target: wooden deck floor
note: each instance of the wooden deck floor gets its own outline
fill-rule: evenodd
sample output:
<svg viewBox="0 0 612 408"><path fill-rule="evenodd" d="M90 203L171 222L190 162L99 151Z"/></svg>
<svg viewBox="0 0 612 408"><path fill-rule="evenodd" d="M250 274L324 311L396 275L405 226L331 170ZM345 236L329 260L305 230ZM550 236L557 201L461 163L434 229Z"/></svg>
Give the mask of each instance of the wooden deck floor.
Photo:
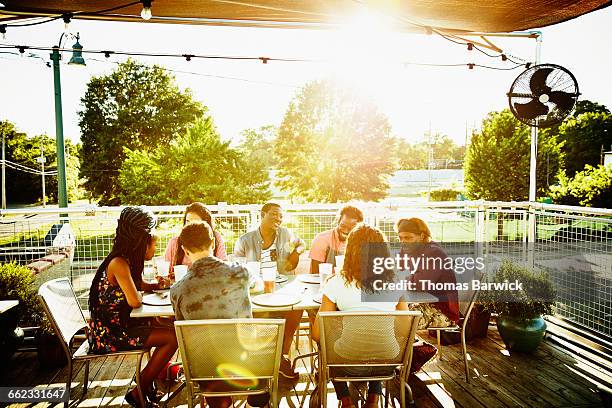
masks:
<svg viewBox="0 0 612 408"><path fill-rule="evenodd" d="M458 345L443 347L443 360L432 362L410 380L417 407L487 407L603 407L602 401L597 393L597 383L612 383L612 377L590 365L579 357L567 354L555 345L548 342L543 343L534 355L507 352L495 328L490 328L488 338L473 340L468 347L471 358L471 383L465 383L461 354ZM108 357L93 362L90 371L90 387L85 400L76 401L82 390L82 367L78 365L74 376L71 407L84 407L129 406L124 401L124 395L129 388L134 371L135 357ZM17 353L8 365L4 367L0 376L0 386L20 386L63 385L67 373L67 369L39 370L36 353ZM281 401L282 407L300 406L294 393ZM185 394L180 394L169 406L186 406ZM330 385L328 398L330 408L336 406L335 396ZM302 394L305 386L305 380L297 386L298 394ZM33 406L33 404L11 405L17 407ZM36 407L45 407L51 404L41 403ZM429 342L434 340L424 336ZM304 366L300 371L306 371Z"/></svg>

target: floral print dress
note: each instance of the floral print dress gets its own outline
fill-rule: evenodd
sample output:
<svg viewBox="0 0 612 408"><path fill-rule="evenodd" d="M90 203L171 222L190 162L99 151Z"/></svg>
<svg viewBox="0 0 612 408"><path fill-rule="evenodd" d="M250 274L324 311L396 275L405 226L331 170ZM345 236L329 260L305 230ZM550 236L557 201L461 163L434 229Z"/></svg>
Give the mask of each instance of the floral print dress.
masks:
<svg viewBox="0 0 612 408"><path fill-rule="evenodd" d="M132 309L128 304L126 296L118 285L112 285L109 281L105 270L98 281L99 302L95 310L90 310L91 316L88 337L91 353L100 354L143 348L145 342L150 334L152 329L145 319L131 319L129 316Z"/></svg>

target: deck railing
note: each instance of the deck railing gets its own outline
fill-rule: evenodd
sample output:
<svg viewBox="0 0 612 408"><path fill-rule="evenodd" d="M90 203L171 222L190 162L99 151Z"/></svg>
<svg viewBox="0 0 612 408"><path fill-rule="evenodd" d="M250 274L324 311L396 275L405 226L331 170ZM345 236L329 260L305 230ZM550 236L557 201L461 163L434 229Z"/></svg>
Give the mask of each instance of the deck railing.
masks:
<svg viewBox="0 0 612 408"><path fill-rule="evenodd" d="M381 229L392 243L398 241L393 228L396 220L402 217L420 217L429 224L434 239L442 243L448 253L467 251L490 260L506 258L546 270L550 273L557 291L557 316L569 320L612 339L612 210L515 202L460 201L399 204L356 203L364 212L366 222ZM15 260L23 264L31 264L42 258L51 259L38 263L40 282L59 276L70 276L86 307L87 292L93 273L111 248L116 223L121 207L90 207L62 209L28 209L0 211L0 263ZM342 204L289 204L283 206L285 214L283 224L305 240L308 247L317 233L334 227L336 214ZM217 228L223 237L228 253L232 253L237 237L260 224L260 205L220 205L210 205ZM149 208L158 216L158 244L156 255L163 256L168 240L180 231L184 206L158 206ZM74 249L68 249L70 237L60 235L71 231L74 239ZM69 224L69 228L60 229L63 224Z"/></svg>

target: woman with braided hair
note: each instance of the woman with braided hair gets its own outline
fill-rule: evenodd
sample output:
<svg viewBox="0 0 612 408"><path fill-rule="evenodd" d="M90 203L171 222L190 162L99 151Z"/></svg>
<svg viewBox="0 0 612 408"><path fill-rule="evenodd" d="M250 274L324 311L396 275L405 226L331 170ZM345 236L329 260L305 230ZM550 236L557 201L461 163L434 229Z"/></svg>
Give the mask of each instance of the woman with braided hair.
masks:
<svg viewBox="0 0 612 408"><path fill-rule="evenodd" d="M141 373L141 385L145 395L151 394L153 380L165 367L177 350L177 341L174 329L170 327L153 327L141 319L130 319L131 309L142 306L142 296L139 290L148 290L157 289L157 285L143 282L142 275L145 260L150 260L155 255L156 237L152 231L156 224L156 219L152 212L139 207L126 207L120 214L113 246L110 253L104 260L94 276L89 293L89 303L90 317L88 336L90 352L98 354L135 349L155 347L154 353ZM137 407L145 407L145 401L140 401L137 390L133 389L126 396L126 401L131 405Z"/></svg>

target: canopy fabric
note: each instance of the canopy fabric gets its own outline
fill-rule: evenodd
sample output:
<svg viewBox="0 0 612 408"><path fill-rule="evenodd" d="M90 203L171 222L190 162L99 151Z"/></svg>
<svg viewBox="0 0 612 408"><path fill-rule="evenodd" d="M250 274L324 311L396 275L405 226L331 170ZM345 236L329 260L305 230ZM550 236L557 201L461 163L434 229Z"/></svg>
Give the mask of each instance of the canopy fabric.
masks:
<svg viewBox="0 0 612 408"><path fill-rule="evenodd" d="M316 28L332 27L342 23L348 18L364 11L375 11L390 17L402 30L422 32L426 26L450 32L475 32L504 33L546 26L562 22L610 5L612 0L412 0L408 1L394 0L299 0L292 1L272 0L154 0L152 4L153 17L150 22L167 23L250 26ZM132 0L0 0L0 21L9 24L19 19L43 16L57 16L66 13L75 13L74 18L145 22L140 16L142 5L136 4L110 12L95 13L101 11L128 4Z"/></svg>

